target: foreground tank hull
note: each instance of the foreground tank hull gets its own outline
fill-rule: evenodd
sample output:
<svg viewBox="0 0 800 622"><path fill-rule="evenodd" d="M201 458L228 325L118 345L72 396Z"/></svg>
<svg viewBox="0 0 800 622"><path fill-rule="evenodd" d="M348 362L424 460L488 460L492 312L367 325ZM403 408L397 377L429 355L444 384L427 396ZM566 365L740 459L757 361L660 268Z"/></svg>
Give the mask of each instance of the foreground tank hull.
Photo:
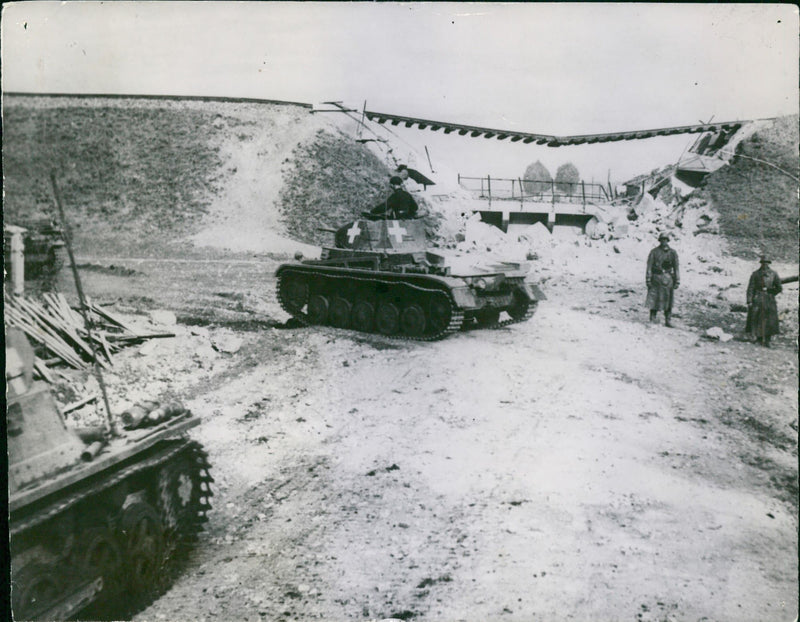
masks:
<svg viewBox="0 0 800 622"><path fill-rule="evenodd" d="M154 427L126 431L95 450L65 427L46 386L35 382L29 389L9 399L9 520L11 563L11 601L14 620L61 620L71 618L90 607L91 617L128 616L145 606L169 585L181 558L202 527L211 498L209 466L201 446L184 435L187 429L200 422L187 410Z"/></svg>

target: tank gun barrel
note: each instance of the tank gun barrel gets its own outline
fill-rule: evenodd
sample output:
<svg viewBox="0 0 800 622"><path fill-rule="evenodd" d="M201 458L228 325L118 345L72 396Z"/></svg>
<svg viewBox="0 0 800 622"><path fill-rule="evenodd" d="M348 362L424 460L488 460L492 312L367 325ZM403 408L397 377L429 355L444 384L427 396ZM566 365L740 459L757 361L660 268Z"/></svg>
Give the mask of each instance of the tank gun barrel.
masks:
<svg viewBox="0 0 800 622"><path fill-rule="evenodd" d="M800 275L795 275L793 276L792 276L780 279L780 282L783 284L795 282L797 282L800 277Z"/></svg>

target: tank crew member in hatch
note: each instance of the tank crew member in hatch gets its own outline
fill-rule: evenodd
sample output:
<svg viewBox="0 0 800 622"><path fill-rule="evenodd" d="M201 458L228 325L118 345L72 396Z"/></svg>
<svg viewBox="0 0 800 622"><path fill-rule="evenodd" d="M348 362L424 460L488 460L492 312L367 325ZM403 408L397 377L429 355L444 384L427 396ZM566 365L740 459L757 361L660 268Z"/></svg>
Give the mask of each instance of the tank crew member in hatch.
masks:
<svg viewBox="0 0 800 622"><path fill-rule="evenodd" d="M760 259L760 268L753 272L750 277L746 294L747 308L746 332L750 333L766 347L769 347L771 336L779 333L779 321L775 296L783 291L781 280L776 272L770 269L770 261L763 254Z"/></svg>
<svg viewBox="0 0 800 622"><path fill-rule="evenodd" d="M363 212L362 216L367 218L376 219L380 219L385 217L391 219L408 219L415 218L417 213L418 205L410 194L403 189L403 182L400 177L394 176L390 178L390 185L392 189L392 193L385 201L378 205L368 212Z"/></svg>
<svg viewBox="0 0 800 622"><path fill-rule="evenodd" d="M659 236L659 246L653 249L649 254L647 262L646 275L647 296L646 303L650 311L650 321L655 323L658 310L664 311L665 326L671 327L671 318L673 303L673 292L679 285L679 264L677 252L669 246L669 236L662 232Z"/></svg>

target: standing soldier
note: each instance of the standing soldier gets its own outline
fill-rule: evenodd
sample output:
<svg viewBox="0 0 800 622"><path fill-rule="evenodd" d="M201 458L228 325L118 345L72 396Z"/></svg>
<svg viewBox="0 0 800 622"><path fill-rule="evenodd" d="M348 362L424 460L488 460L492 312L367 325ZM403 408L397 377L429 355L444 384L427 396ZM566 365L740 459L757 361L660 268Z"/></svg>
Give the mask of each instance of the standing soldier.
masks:
<svg viewBox="0 0 800 622"><path fill-rule="evenodd" d="M400 177L394 176L390 178L390 185L393 193L383 202L368 212L362 212L362 216L373 220L382 218L397 219L410 219L415 218L418 210L418 205L410 194L403 189L403 181Z"/></svg>
<svg viewBox="0 0 800 622"><path fill-rule="evenodd" d="M775 296L782 291L781 281L777 273L769 268L771 261L762 255L760 259L760 267L750 275L746 296L748 310L746 328L746 332L750 333L766 347L769 347L771 336L779 333L779 323Z"/></svg>
<svg viewBox="0 0 800 622"><path fill-rule="evenodd" d="M648 290L646 303L650 311L650 321L655 323L658 310L664 311L665 327L671 327L671 318L673 303L673 290L679 286L679 264L677 252L669 246L669 236L665 233L661 233L658 238L659 246L650 251L648 258L646 272L646 285Z"/></svg>

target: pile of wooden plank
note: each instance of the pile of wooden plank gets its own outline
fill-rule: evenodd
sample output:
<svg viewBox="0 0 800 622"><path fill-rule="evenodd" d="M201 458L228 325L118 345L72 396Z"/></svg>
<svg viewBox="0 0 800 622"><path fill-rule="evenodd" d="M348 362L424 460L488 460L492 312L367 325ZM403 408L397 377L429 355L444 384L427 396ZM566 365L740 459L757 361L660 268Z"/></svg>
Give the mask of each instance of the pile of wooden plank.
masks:
<svg viewBox="0 0 800 622"><path fill-rule="evenodd" d="M91 323L91 332L87 327L83 315L69 305L63 294L45 293L39 300L20 296L5 296L5 322L22 330L38 348L44 359L37 357L35 367L44 380L51 380L46 366L63 362L76 369L83 369L93 364L95 355L99 366L106 368L113 364L111 355L126 345L157 337L172 337L175 333L141 333L107 310L87 300L85 312Z"/></svg>

